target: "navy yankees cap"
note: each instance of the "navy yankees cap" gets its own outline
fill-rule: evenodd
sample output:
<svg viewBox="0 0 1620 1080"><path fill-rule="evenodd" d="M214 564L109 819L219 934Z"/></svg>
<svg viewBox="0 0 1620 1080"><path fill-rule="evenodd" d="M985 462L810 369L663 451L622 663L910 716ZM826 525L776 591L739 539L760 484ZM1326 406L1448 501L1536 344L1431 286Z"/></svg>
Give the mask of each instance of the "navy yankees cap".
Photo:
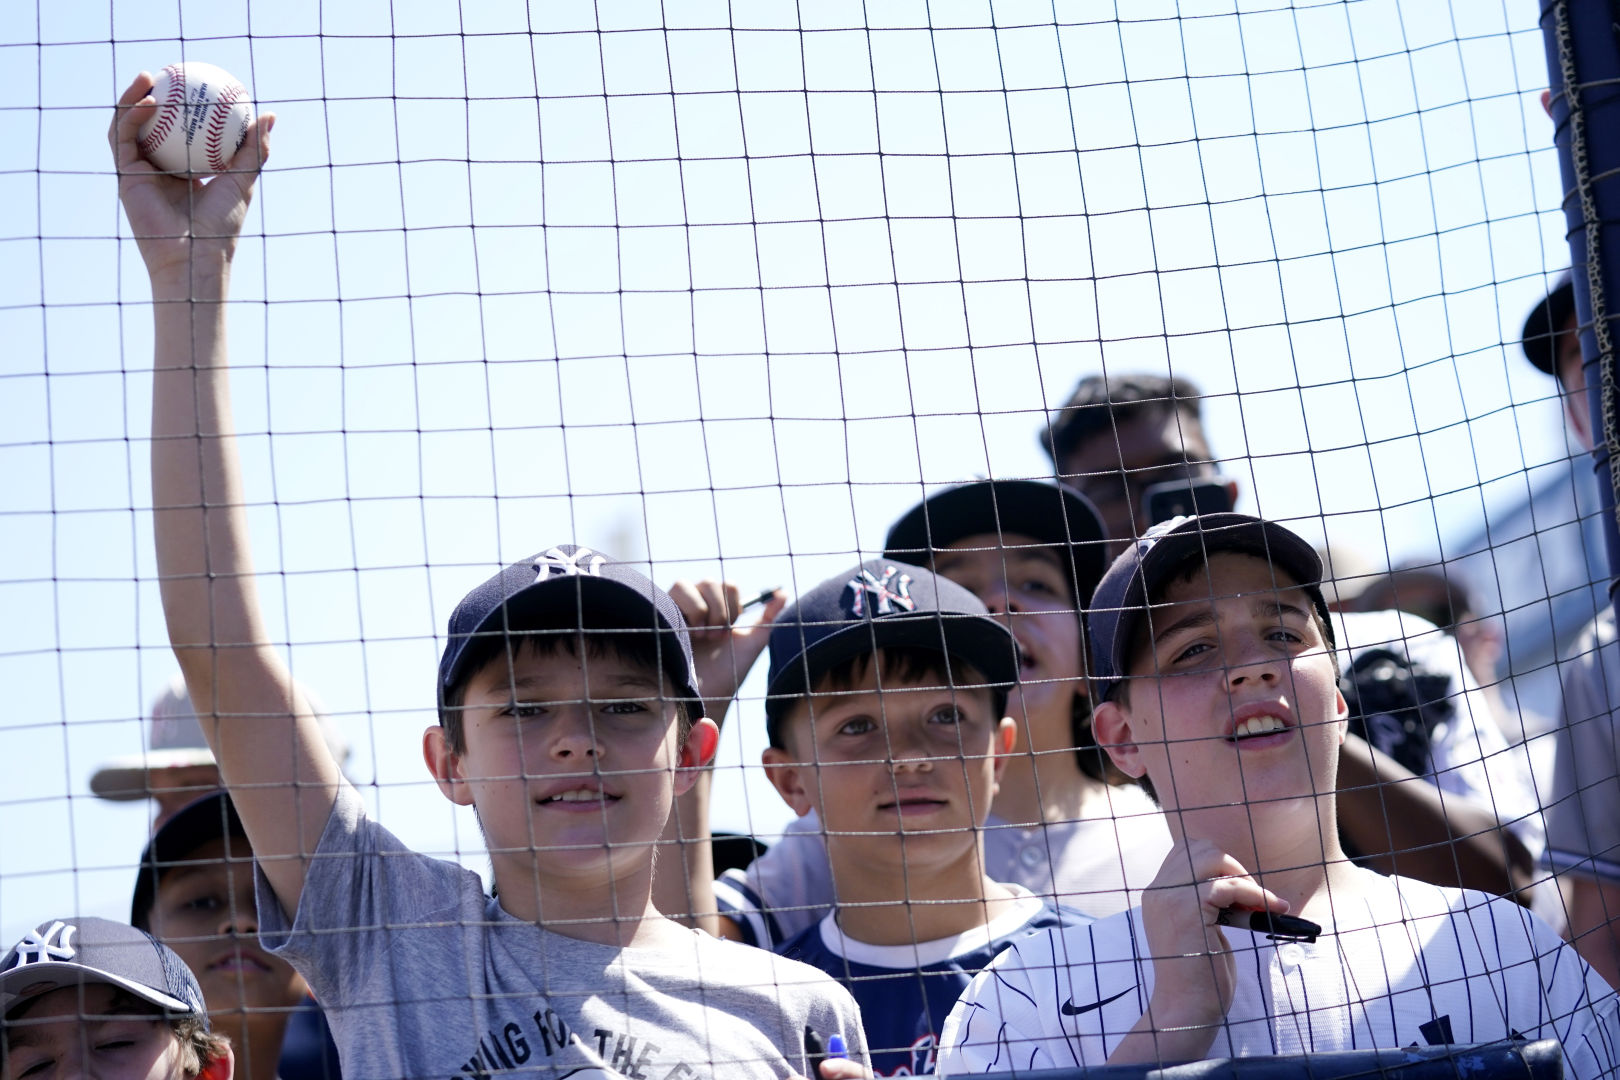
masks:
<svg viewBox="0 0 1620 1080"><path fill-rule="evenodd" d="M766 708L768 734L773 745L779 744L779 724L795 699L805 696L824 674L852 658L887 647L902 646L936 650L973 666L991 687L1012 686L1018 671L1017 647L1009 630L968 590L927 570L897 560L870 560L829 579L804 594L775 620L769 641L769 668Z"/></svg>
<svg viewBox="0 0 1620 1080"><path fill-rule="evenodd" d="M1526 356L1534 366L1545 373L1557 377L1557 339L1575 310L1575 301L1571 272L1566 269L1546 296L1533 307L1526 318L1521 336L1521 345Z"/></svg>
<svg viewBox="0 0 1620 1080"><path fill-rule="evenodd" d="M903 515L890 529L885 544L884 558L929 565L932 554L965 538L981 534L1018 534L1044 545L1068 545L1069 558L1062 560L1082 604L1090 598L1106 567L1108 545L1104 522L1092 503L1076 489L1054 481L1016 480L986 480L947 488L927 498Z"/></svg>
<svg viewBox="0 0 1620 1080"><path fill-rule="evenodd" d="M1095 592L1090 611L1090 627L1095 667L1096 700L1106 700L1123 680L1130 663L1130 650L1150 598L1191 559L1206 560L1216 553L1237 552L1258 556L1286 573L1306 591L1322 621L1329 645L1333 645L1333 626L1321 588L1322 561L1310 544L1282 525L1236 512L1172 518L1150 528L1112 563Z"/></svg>
<svg viewBox="0 0 1620 1080"><path fill-rule="evenodd" d="M206 1029L208 1021L204 1000L195 976L177 954L147 933L128 925L94 917L69 918L46 921L15 944L0 962L0 1015L6 1015L27 999L59 989L95 982L114 985L172 1015L200 1017Z"/></svg>
<svg viewBox="0 0 1620 1080"><path fill-rule="evenodd" d="M252 874L252 850L246 839L245 830L229 795L222 790L193 801L168 819L152 837L142 854L132 900L130 921L137 929L150 930L149 916L156 899L158 882L168 871L191 864L191 854L208 842L222 838L240 838L242 842L226 852L226 858L238 860L237 873Z"/></svg>
<svg viewBox="0 0 1620 1080"><path fill-rule="evenodd" d="M688 628L674 600L638 570L603 553L575 545L557 545L504 569L468 593L450 616L447 642L439 668L440 699L470 673L466 669L470 647L478 640L503 639L509 634L553 630L644 632L658 634L660 662L674 684L676 697L697 699L698 689Z"/></svg>

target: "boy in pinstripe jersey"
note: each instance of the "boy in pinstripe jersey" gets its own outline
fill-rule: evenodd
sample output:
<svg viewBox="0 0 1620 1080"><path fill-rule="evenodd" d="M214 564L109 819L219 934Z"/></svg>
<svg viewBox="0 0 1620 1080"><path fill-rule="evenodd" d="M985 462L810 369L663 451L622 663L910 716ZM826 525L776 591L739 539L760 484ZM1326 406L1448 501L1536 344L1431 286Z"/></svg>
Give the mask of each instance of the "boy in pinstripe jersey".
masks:
<svg viewBox="0 0 1620 1080"><path fill-rule="evenodd" d="M1234 513L1175 519L1155 527L1116 560L1099 586L1092 605L1098 737L1120 769L1146 779L1167 812L1175 845L1140 907L1088 926L1047 932L1014 944L970 986L945 1025L937 1071L942 1075L1033 1068L1549 1038L1561 1040L1571 1077L1611 1075L1617 1043L1616 997L1567 945L1526 910L1498 897L1377 874L1350 864L1339 847L1334 793L1347 707L1338 690L1319 559L1306 541L1277 524ZM1282 915L1310 921L1285 934Z"/></svg>

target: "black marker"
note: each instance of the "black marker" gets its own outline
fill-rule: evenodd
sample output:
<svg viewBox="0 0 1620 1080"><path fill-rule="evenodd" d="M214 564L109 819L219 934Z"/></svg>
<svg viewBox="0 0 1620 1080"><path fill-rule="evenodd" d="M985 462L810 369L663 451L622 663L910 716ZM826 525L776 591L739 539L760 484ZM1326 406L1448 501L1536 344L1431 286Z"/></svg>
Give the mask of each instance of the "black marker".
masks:
<svg viewBox="0 0 1620 1080"><path fill-rule="evenodd" d="M1247 929L1274 941L1314 943L1323 930L1320 925L1302 918L1260 910L1245 911L1234 908L1228 908L1221 911L1217 921L1221 925Z"/></svg>
<svg viewBox="0 0 1620 1080"><path fill-rule="evenodd" d="M804 1029L804 1047L811 1080L818 1080L820 1063L826 1058L827 1054L825 1044L821 1036L807 1024Z"/></svg>
<svg viewBox="0 0 1620 1080"><path fill-rule="evenodd" d="M781 586L766 589L754 597L743 603L739 610L739 615L755 607L768 603L775 595L781 591Z"/></svg>

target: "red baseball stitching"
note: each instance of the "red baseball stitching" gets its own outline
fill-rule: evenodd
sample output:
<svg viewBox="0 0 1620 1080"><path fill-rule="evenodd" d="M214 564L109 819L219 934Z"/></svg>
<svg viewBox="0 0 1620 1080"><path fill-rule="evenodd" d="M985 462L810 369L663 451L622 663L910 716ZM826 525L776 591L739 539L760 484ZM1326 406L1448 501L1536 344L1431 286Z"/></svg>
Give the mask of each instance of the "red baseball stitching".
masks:
<svg viewBox="0 0 1620 1080"><path fill-rule="evenodd" d="M205 153L210 168L216 172L224 172L228 166L228 161L223 152L224 131L234 104L246 95L245 88L238 82L233 82L222 90L212 108L205 134Z"/></svg>
<svg viewBox="0 0 1620 1080"><path fill-rule="evenodd" d="M158 115L151 131L140 142L139 146L143 153L149 156L153 154L168 135L180 113L185 94L185 81L179 65L171 64L162 69L162 73L170 77L164 101L158 105Z"/></svg>

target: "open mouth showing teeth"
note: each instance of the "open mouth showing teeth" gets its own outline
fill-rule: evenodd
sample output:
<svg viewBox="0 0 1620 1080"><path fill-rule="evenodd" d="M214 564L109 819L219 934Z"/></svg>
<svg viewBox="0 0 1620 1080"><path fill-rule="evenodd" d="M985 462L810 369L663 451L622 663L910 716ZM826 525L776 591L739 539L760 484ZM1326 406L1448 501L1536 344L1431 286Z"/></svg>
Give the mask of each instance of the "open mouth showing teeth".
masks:
<svg viewBox="0 0 1620 1080"><path fill-rule="evenodd" d="M573 803L592 802L604 802L611 801L615 798L601 791L580 789L558 793L540 801L544 803L569 802Z"/></svg>
<svg viewBox="0 0 1620 1080"><path fill-rule="evenodd" d="M1286 730L1287 726L1282 720L1274 716L1263 715L1249 718L1237 724L1230 739L1234 741L1271 734Z"/></svg>

